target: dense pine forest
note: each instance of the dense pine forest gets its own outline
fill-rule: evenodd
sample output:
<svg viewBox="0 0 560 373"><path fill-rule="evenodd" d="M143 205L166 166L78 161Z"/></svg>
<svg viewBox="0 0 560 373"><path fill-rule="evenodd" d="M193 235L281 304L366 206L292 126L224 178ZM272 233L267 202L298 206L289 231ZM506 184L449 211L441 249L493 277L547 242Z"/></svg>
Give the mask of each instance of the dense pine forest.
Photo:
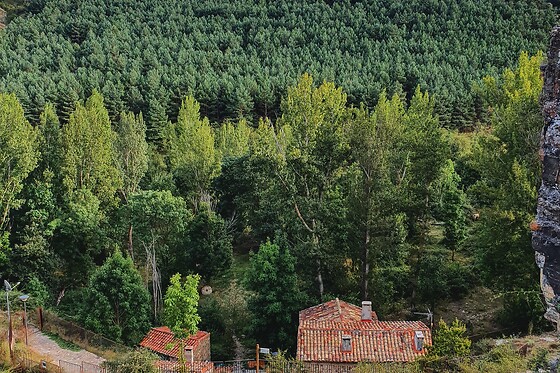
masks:
<svg viewBox="0 0 560 373"><path fill-rule="evenodd" d="M16 93L25 109L27 119L36 124L46 102L54 103L62 122L66 122L76 100L85 100L95 88L103 94L112 120L116 119L122 110L144 113L150 139L159 140L167 119L175 121L182 100L189 93L201 103L201 113L213 122L243 117L254 122L261 116L278 118L280 99L304 72L310 73L319 81L333 81L346 91L349 103L357 106L362 102L371 109L384 89L391 94L402 90L410 100L417 85L438 97L436 109L443 126L458 128L480 119L484 112L480 97L471 91L472 82L488 74L499 74L502 68L510 66L522 50L534 53L545 48L546 35L554 23L555 15L550 4L541 0L491 1L307 1L148 1L138 0L116 1L58 1L32 0L29 13L14 20L3 39L0 57L0 89Z"/></svg>
<svg viewBox="0 0 560 373"><path fill-rule="evenodd" d="M32 295L31 304L48 307L114 340L134 346L151 326L178 322L164 294L181 293L180 273L191 289L209 284L215 292L201 297L197 316L187 322L212 333L213 358L233 358L235 340L294 351L298 310L337 297L356 304L368 298L381 319L415 317L412 313L466 297L475 288L487 287L502 302L499 315L490 322L517 333L545 329L529 225L534 215L540 175L538 148L541 120L538 103L542 82L539 69L557 10L549 1L384 1L252 1L34 0L0 32L0 274Z"/></svg>

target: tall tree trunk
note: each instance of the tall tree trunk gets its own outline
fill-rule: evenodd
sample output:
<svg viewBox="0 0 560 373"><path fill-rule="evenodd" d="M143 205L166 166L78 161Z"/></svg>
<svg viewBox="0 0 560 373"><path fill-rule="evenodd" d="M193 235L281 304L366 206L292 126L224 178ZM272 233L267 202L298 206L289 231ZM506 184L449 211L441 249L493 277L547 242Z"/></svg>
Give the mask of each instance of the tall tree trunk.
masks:
<svg viewBox="0 0 560 373"><path fill-rule="evenodd" d="M316 261L317 265L317 276L318 288L320 297L320 301L323 302L324 289L324 285L323 280L321 266L321 259L319 258L318 257Z"/></svg>
<svg viewBox="0 0 560 373"><path fill-rule="evenodd" d="M316 232L316 226L315 219L312 219L312 227L313 231L312 235L313 251L316 257L317 271L317 278L319 294L321 302L323 301L324 289L324 284L323 280L322 271L321 259L319 253L319 238Z"/></svg>
<svg viewBox="0 0 560 373"><path fill-rule="evenodd" d="M128 236L128 251L131 258L134 263L133 239L133 228L132 224L129 225Z"/></svg>
<svg viewBox="0 0 560 373"><path fill-rule="evenodd" d="M370 232L370 228L368 223L367 225L363 244L362 255L362 300L368 300L368 284L370 268L369 259L369 254Z"/></svg>

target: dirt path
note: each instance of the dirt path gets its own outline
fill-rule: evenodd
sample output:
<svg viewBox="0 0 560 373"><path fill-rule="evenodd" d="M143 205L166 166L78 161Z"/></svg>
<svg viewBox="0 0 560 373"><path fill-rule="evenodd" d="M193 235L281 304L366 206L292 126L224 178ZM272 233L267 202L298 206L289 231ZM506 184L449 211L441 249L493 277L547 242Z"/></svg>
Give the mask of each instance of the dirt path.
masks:
<svg viewBox="0 0 560 373"><path fill-rule="evenodd" d="M51 363L58 365L60 360L78 365L82 365L82 362L95 365L99 365L106 360L98 356L85 350L73 351L61 348L58 344L42 333L36 328L32 326L29 326L29 331L28 338L29 348L35 352L50 359Z"/></svg>

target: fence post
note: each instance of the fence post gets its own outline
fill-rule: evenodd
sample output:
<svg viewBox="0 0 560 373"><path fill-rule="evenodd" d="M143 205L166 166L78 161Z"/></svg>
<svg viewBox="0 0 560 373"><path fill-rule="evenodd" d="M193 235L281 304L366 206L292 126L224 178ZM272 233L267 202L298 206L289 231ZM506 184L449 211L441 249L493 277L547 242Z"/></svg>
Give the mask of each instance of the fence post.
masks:
<svg viewBox="0 0 560 373"><path fill-rule="evenodd" d="M258 343L256 346L256 373L259 373L259 363L260 347Z"/></svg>
<svg viewBox="0 0 560 373"><path fill-rule="evenodd" d="M43 315L43 311L42 307L40 307L38 308L39 320L39 328L42 332L43 330L43 322L44 324Z"/></svg>

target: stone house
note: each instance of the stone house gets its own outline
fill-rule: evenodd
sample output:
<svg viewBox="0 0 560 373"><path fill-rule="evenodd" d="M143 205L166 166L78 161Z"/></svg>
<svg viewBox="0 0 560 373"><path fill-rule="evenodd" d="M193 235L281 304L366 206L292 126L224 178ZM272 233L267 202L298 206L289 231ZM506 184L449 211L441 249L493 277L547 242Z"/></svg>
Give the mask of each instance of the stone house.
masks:
<svg viewBox="0 0 560 373"><path fill-rule="evenodd" d="M299 321L296 358L300 361L311 364L323 363L328 364L353 365L360 362L395 363L406 363L426 354L426 346L431 344L431 330L421 321L379 321L376 314L371 308L371 302L364 301L361 308L343 301L336 299L301 311L299 315Z"/></svg>

